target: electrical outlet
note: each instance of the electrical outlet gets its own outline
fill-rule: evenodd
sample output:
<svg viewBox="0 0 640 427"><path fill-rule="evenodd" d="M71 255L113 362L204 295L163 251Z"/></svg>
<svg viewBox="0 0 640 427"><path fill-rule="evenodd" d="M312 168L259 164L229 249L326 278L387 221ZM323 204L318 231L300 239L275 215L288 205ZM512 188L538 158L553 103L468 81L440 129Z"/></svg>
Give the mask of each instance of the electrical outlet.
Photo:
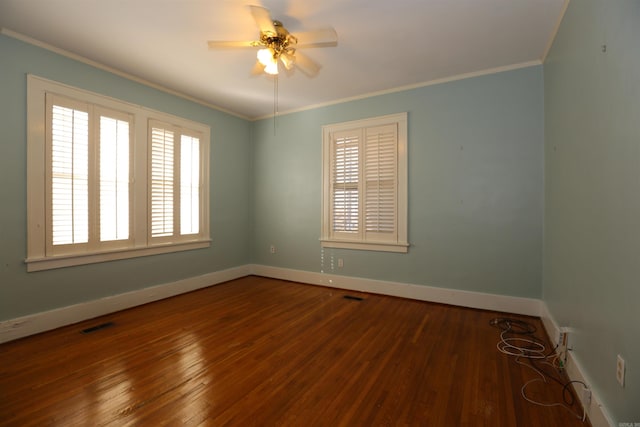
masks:
<svg viewBox="0 0 640 427"><path fill-rule="evenodd" d="M275 245L271 244L273 245L270 245L270 252L271 254L275 254L276 253L276 249Z"/></svg>
<svg viewBox="0 0 640 427"><path fill-rule="evenodd" d="M617 355L616 372L616 377L619 384L623 387L624 387L625 374L625 362L623 358L619 355Z"/></svg>

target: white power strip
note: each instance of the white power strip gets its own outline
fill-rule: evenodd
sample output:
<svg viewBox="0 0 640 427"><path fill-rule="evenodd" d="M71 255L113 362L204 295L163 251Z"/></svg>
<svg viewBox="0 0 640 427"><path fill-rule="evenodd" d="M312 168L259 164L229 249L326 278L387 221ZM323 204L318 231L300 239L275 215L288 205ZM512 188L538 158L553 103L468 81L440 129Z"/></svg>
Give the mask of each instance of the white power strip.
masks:
<svg viewBox="0 0 640 427"><path fill-rule="evenodd" d="M565 327L558 328L557 349L557 353L561 362L563 367L566 365L567 358L568 354L567 353L569 349L568 347L569 339L569 328Z"/></svg>

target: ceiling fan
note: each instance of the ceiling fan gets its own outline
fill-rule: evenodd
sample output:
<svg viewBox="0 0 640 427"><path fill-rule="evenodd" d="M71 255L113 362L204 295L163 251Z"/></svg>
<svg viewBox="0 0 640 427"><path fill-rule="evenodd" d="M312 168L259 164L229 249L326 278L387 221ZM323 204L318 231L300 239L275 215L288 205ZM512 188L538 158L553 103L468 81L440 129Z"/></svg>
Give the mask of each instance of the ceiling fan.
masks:
<svg viewBox="0 0 640 427"><path fill-rule="evenodd" d="M263 72L273 75L277 75L279 61L288 70L292 70L294 66L310 77L316 76L322 66L297 50L304 48L327 47L337 46L337 34L333 28L329 28L292 34L286 29L280 21L272 19L268 10L262 7L251 5L250 7L252 15L260 31L259 40L251 41L208 41L209 49L230 48L258 48L257 57L257 62L252 71L253 74L259 74Z"/></svg>

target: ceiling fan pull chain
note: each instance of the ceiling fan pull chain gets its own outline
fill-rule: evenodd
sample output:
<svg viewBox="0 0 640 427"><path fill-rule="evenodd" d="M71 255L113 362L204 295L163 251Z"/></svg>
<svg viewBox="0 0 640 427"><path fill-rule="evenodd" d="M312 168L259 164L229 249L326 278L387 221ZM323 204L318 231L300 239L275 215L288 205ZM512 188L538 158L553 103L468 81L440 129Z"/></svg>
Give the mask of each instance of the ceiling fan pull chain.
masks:
<svg viewBox="0 0 640 427"><path fill-rule="evenodd" d="M278 75L274 75L274 112L273 117L274 137L276 134L276 118L278 111Z"/></svg>

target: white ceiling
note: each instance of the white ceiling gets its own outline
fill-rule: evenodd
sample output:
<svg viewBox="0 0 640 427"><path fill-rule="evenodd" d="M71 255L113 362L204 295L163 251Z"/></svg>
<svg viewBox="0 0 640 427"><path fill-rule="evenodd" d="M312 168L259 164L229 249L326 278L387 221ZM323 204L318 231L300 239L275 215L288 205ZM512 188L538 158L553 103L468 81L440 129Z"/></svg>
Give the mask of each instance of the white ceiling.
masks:
<svg viewBox="0 0 640 427"><path fill-rule="evenodd" d="M298 71L279 74L278 111L284 112L463 75L501 68L527 65L543 60L568 0L216 0L0 0L0 27L51 45L248 118L269 116L274 108L274 80L267 76L250 76L255 60L255 49L208 50L206 40L255 40L260 35L247 5L256 4L265 7L293 33L331 26L338 32L338 47L306 49L304 53L323 66L318 76L310 78Z"/></svg>

